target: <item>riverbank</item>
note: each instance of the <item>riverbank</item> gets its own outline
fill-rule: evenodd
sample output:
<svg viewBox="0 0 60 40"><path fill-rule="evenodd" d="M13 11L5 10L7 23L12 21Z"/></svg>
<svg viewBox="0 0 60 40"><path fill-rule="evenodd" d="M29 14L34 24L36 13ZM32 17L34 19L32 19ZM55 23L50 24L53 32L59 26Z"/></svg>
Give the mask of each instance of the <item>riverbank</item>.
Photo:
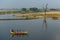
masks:
<svg viewBox="0 0 60 40"><path fill-rule="evenodd" d="M22 13L18 14L15 15L19 17L22 16L20 17L32 18L43 18L45 16L48 18L55 17L60 17L60 11L49 11L51 12L46 12L46 15L45 14L45 12L41 12L31 13L20 14Z"/></svg>

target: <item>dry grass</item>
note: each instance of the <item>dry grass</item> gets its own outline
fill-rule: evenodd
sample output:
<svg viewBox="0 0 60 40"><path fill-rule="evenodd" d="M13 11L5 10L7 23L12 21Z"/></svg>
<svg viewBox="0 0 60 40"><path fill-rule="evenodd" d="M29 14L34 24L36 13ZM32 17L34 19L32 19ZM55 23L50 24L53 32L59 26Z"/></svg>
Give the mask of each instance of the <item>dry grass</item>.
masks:
<svg viewBox="0 0 60 40"><path fill-rule="evenodd" d="M31 18L39 18L44 17L45 12L39 12L35 13L31 13L21 14L16 14L16 16L26 17ZM53 11L49 12L46 12L46 17L49 17L47 18L52 17L60 17L60 11Z"/></svg>

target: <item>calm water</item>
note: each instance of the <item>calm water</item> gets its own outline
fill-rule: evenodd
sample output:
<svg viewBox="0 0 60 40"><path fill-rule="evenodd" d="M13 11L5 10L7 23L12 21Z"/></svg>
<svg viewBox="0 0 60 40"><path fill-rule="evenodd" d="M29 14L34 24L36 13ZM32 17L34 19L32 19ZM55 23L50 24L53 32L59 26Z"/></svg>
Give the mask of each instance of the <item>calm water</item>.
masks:
<svg viewBox="0 0 60 40"><path fill-rule="evenodd" d="M60 19L59 20L53 20L51 18L49 18L45 20L47 21L47 27L43 25L44 22L43 22L43 18L40 19L33 19L33 20L5 20L5 21L4 20L0 20L0 40L60 40ZM18 29L18 31L27 31L28 32L28 35L25 36L21 36L21 35L20 36L14 36L14 37L11 37L11 34L10 34L10 29L14 29L14 30L17 30ZM2 16L0 15L0 17L5 17L5 16ZM7 16L7 15L6 15Z"/></svg>

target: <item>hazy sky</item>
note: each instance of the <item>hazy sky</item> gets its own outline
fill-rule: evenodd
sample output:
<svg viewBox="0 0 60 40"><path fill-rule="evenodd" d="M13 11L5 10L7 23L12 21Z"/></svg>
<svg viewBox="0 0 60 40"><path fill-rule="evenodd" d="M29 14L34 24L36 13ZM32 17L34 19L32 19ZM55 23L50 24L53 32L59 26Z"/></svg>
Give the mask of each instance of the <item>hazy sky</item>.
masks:
<svg viewBox="0 0 60 40"><path fill-rule="evenodd" d="M47 2L48 4L48 8L60 8L60 0L0 0L0 10L2 8L7 9L18 8L22 8L26 7L24 8L35 7L42 8L44 4L45 5Z"/></svg>

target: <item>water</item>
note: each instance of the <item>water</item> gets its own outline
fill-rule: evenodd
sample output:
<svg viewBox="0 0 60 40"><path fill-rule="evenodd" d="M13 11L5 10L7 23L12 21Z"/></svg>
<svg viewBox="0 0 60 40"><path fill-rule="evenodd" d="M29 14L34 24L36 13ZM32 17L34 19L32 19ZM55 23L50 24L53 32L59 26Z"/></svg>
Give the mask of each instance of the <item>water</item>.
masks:
<svg viewBox="0 0 60 40"><path fill-rule="evenodd" d="M60 40L60 19L58 20L53 20L50 18L46 19L47 23L47 27L45 26L43 26L43 22L44 24L43 19L42 17L41 19L37 19L29 20L7 20L3 21L5 20L0 20L0 40ZM16 31L18 28L18 31L27 31L28 33L28 35L24 36L19 35L21 36L17 36L11 37L10 30L10 29L14 29ZM1 15L1 17L2 17L2 16Z"/></svg>

